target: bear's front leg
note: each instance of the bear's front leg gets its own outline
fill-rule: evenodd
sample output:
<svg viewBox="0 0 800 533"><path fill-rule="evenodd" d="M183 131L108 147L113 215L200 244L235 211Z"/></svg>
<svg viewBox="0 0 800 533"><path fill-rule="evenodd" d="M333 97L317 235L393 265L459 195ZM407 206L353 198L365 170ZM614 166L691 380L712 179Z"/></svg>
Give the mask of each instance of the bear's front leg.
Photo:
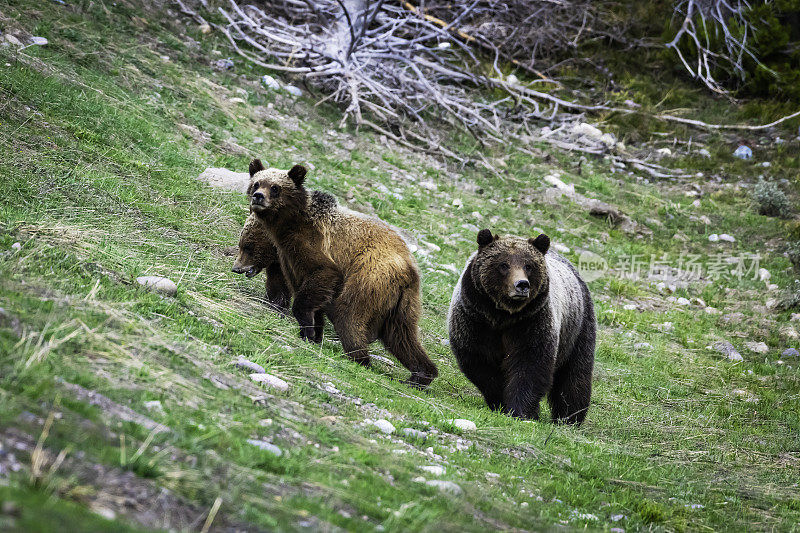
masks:
<svg viewBox="0 0 800 533"><path fill-rule="evenodd" d="M553 332L541 331L535 328L515 328L503 333L503 344L506 355L503 361L503 370L506 380L503 396L503 405L505 412L516 417L535 420L539 420L539 403L551 388L558 343Z"/></svg>
<svg viewBox="0 0 800 533"><path fill-rule="evenodd" d="M296 294L292 308L292 312L301 327L300 337L311 342L316 342L315 314L330 304L334 297L342 279L341 273L336 268L319 268L306 278Z"/></svg>

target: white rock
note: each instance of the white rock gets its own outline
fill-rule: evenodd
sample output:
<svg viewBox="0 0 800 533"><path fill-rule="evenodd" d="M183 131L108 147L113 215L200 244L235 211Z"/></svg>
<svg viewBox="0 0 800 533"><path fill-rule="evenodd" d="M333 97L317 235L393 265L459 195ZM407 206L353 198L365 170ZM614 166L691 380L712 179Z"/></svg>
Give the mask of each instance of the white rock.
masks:
<svg viewBox="0 0 800 533"><path fill-rule="evenodd" d="M720 239L718 234L711 234L708 236L708 240L711 242L719 242Z"/></svg>
<svg viewBox="0 0 800 533"><path fill-rule="evenodd" d="M303 93L301 89L295 86L291 85L285 85L284 90L293 96L298 97L302 96Z"/></svg>
<svg viewBox="0 0 800 533"><path fill-rule="evenodd" d="M465 419L454 419L449 421L456 427L464 431L474 431L478 429L475 423L469 420Z"/></svg>
<svg viewBox="0 0 800 533"><path fill-rule="evenodd" d="M771 276L771 274L768 270L764 268L760 268L758 272L759 280L762 281L766 282L770 280Z"/></svg>
<svg viewBox="0 0 800 533"><path fill-rule="evenodd" d="M762 342L749 341L744 343L746 348L755 353L763 354L768 353L769 349L768 345L766 343Z"/></svg>
<svg viewBox="0 0 800 533"><path fill-rule="evenodd" d="M401 430L405 435L420 438L425 438L429 435L427 432L419 430L412 428L404 428Z"/></svg>
<svg viewBox="0 0 800 533"><path fill-rule="evenodd" d="M7 41L11 44L17 46L22 46L22 42L16 37L15 36L10 34L6 34L5 37L6 41Z"/></svg>
<svg viewBox="0 0 800 533"><path fill-rule="evenodd" d="M272 90L279 90L281 86L279 82L276 79L269 75L264 75L261 79L262 83L268 88Z"/></svg>
<svg viewBox="0 0 800 533"><path fill-rule="evenodd" d="M266 373L264 368L258 364L248 360L240 355L237 359L233 364L238 368L248 370L252 373L256 373L261 374Z"/></svg>
<svg viewBox="0 0 800 533"><path fill-rule="evenodd" d="M690 305L690 300L687 300L689 299L683 297L679 297L678 299L677 297L676 303L677 305L684 306Z"/></svg>
<svg viewBox="0 0 800 533"><path fill-rule="evenodd" d="M428 473L436 476L440 476L446 474L446 470L443 466L439 465L429 465L421 466L420 469Z"/></svg>
<svg viewBox="0 0 800 533"><path fill-rule="evenodd" d="M481 214L477 211L473 211L471 214L471 216L477 220L481 220L484 218L482 214Z"/></svg>
<svg viewBox="0 0 800 533"><path fill-rule="evenodd" d="M556 251L562 254L566 254L571 252L571 249L567 246L560 243L553 243L552 246Z"/></svg>
<svg viewBox="0 0 800 533"><path fill-rule="evenodd" d="M652 345L650 343L644 342L634 343L634 349L652 349Z"/></svg>
<svg viewBox="0 0 800 533"><path fill-rule="evenodd" d="M577 123L573 128L573 133L580 135L584 135L593 139L599 140L602 136L603 132L594 126L587 123Z"/></svg>
<svg viewBox="0 0 800 533"><path fill-rule="evenodd" d="M514 85L519 83L519 79L513 74L509 74L506 78L507 83Z"/></svg>
<svg viewBox="0 0 800 533"><path fill-rule="evenodd" d="M438 43L437 47L440 49L447 49L451 47L451 43L446 41L444 42L442 42Z"/></svg>
<svg viewBox="0 0 800 533"><path fill-rule="evenodd" d="M417 476L412 479L413 482L420 483L426 483L426 478L422 476Z"/></svg>
<svg viewBox="0 0 800 533"><path fill-rule="evenodd" d="M156 400L151 401L147 401L143 403L144 407L149 411L154 412L161 414L165 413L164 412L163 407L160 401Z"/></svg>
<svg viewBox="0 0 800 533"><path fill-rule="evenodd" d="M225 168L210 167L205 169L198 177L199 180L206 183L210 186L245 193L249 184L250 177L248 172L234 172Z"/></svg>
<svg viewBox="0 0 800 533"><path fill-rule="evenodd" d="M457 208L459 208L463 207L463 201L459 198L457 198L452 201L452 205Z"/></svg>
<svg viewBox="0 0 800 533"><path fill-rule="evenodd" d="M419 186L426 190L435 191L439 188L438 187L433 181L421 181L423 182L419 182Z"/></svg>
<svg viewBox="0 0 800 533"><path fill-rule="evenodd" d="M245 100L243 98L239 97L233 97L228 99L228 102L234 104L244 104L245 102Z"/></svg>
<svg viewBox="0 0 800 533"><path fill-rule="evenodd" d="M572 195L575 191L573 183L568 185L560 179L556 174L550 174L543 177L544 181L545 181L568 195Z"/></svg>
<svg viewBox="0 0 800 533"><path fill-rule="evenodd" d="M159 276L141 276L136 278L137 283L148 288L165 294L169 296L174 296L177 292L177 286L174 282L167 278Z"/></svg>
<svg viewBox="0 0 800 533"><path fill-rule="evenodd" d="M265 441L254 439L248 439L247 442L252 445L269 452L277 456L282 456L282 450L277 446L271 443Z"/></svg>
<svg viewBox="0 0 800 533"><path fill-rule="evenodd" d="M43 37L37 36L33 36L30 40L31 44L34 45L43 46L48 44L48 39Z"/></svg>
<svg viewBox="0 0 800 533"><path fill-rule="evenodd" d="M709 217L705 215L701 215L699 218L700 222L701 222L706 225L710 225L711 223L711 221Z"/></svg>
<svg viewBox="0 0 800 533"><path fill-rule="evenodd" d="M696 208L699 208L701 205L701 201L698 199L697 199L693 201L691 205Z"/></svg>
<svg viewBox="0 0 800 533"><path fill-rule="evenodd" d="M630 311L638 309L636 304L625 304L623 307L624 310L628 310Z"/></svg>
<svg viewBox="0 0 800 533"><path fill-rule="evenodd" d="M480 231L480 227L479 229L476 225L470 223L466 223L461 225L461 227L468 231L476 233Z"/></svg>
<svg viewBox="0 0 800 533"><path fill-rule="evenodd" d="M734 241L735 243L735 238L728 234L724 234L724 233L719 235L719 240L733 243Z"/></svg>
<svg viewBox="0 0 800 533"><path fill-rule="evenodd" d="M262 144L265 142L264 138L260 137L255 137L252 139L252 143L255 144Z"/></svg>
<svg viewBox="0 0 800 533"><path fill-rule="evenodd" d="M13 251L17 251L21 250L22 246L21 243L17 242L16 242L12 244L11 248Z"/></svg>
<svg viewBox="0 0 800 533"><path fill-rule="evenodd" d="M440 490L441 492L455 496L460 496L463 492L460 486L455 483L451 481L439 480L430 480L425 482L427 486L434 487Z"/></svg>
<svg viewBox="0 0 800 533"><path fill-rule="evenodd" d="M741 355L734 347L730 342L724 341L720 341L709 347L710 348L715 350L726 356L729 360L734 361L743 361L743 357Z"/></svg>
<svg viewBox="0 0 800 533"><path fill-rule="evenodd" d="M395 427L388 421L384 419L380 419L372 423L378 430L385 434L391 434L395 432Z"/></svg>
<svg viewBox="0 0 800 533"><path fill-rule="evenodd" d="M656 154L663 157L671 156L672 155L672 151L668 148L663 148L656 150Z"/></svg>
<svg viewBox="0 0 800 533"><path fill-rule="evenodd" d="M711 157L711 153L705 148L700 148L702 149L698 150L698 154L704 157L709 158Z"/></svg>
<svg viewBox="0 0 800 533"><path fill-rule="evenodd" d="M284 392L289 389L289 384L285 381L278 377L267 373L251 373L249 376L252 381L265 384L267 386L278 390Z"/></svg>

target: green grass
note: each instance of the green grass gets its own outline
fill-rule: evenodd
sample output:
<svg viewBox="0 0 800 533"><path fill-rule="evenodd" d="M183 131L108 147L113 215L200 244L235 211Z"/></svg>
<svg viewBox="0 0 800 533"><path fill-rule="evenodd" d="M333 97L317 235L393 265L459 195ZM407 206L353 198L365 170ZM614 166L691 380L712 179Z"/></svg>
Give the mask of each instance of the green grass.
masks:
<svg viewBox="0 0 800 533"><path fill-rule="evenodd" d="M724 280L680 289L676 296L701 297L720 314L670 304L650 280L628 280L615 271L591 283L601 325L592 406L583 428L568 428L514 420L490 411L458 370L447 346L444 316L456 276L441 265L460 267L474 249L475 233L460 226L466 223L524 236L544 228L574 262L583 248L603 255L615 269L630 254L676 257L683 251L707 258L722 250L760 254L775 283L790 288L794 275L781 247L782 222L756 215L746 191L730 187L705 195L697 209L678 183L643 184L611 171L601 159L584 162L579 175L573 157L554 152L546 163L505 147L489 155L507 158L509 180L474 170L451 170L432 159L385 146L367 134L332 131L336 110L259 89L259 70L238 60L232 73L214 73L209 61L231 55L224 40L172 19L134 3L103 4L80 2L39 10L21 1L3 6L4 29L22 28L51 40L47 47L0 48L0 229L0 419L1 465L15 431L37 442L51 413L54 421L42 443L48 454L38 476L32 476L35 449L16 450L20 470L0 476L0 499L16 503L0 513L2 528L49 531L68 520L83 530L156 527L134 507L119 507L112 523L89 511L94 496L113 490L105 480L80 477L80 465L96 465L141 487L166 488L202 522L219 497L216 526L249 524L259 529L446 530L585 528L640 530L796 530L800 515L797 475L800 421L797 363L776 363L783 349L798 343L778 333L790 314L766 311L763 282ZM442 248L418 259L423 276L423 344L442 372L429 391L419 393L400 384L406 370L379 364L367 370L348 362L329 330L322 348L300 343L294 323L267 311L261 299L263 282L233 275L224 249L234 245L247 212L245 198L206 187L194 178L209 165L243 170L254 154L281 168L302 161L314 163L309 182L369 211ZM612 203L653 230L653 238L634 238L565 202L550 205L541 201L542 175L555 170L582 192ZM169 428L157 433L77 397L72 384L94 391ZM292 384L285 394L262 389L230 364L241 354ZM440 464L465 493L453 498L414 480L428 464ZM727 157L721 146L710 160L680 160L678 164L707 166L726 174L754 177L758 169ZM179 283L178 296L169 299L137 287L135 276L163 274ZM705 347L728 338L746 358L735 365ZM399 430L387 438L364 422L387 417ZM284 451L278 458L247 443L250 438L270 440ZM771 347L766 356L747 352L743 340L765 340ZM210 136L201 146L177 125L192 124ZM735 234L737 243L713 245L706 238L710 232ZM453 417L474 420L479 430L462 433L449 422ZM231 135L251 153L235 155L223 151ZM402 434L406 427L436 432L423 439ZM229 104L238 87L247 91L247 104ZM433 193L416 185L423 178L438 184ZM738 325L722 318L732 312L744 313ZM164 413L144 407L151 400L160 400ZM58 468L51 465L62 449L68 459ZM713 219L711 228L692 218L704 214ZM268 118L256 107L274 104ZM689 242L672 239L679 230Z"/></svg>

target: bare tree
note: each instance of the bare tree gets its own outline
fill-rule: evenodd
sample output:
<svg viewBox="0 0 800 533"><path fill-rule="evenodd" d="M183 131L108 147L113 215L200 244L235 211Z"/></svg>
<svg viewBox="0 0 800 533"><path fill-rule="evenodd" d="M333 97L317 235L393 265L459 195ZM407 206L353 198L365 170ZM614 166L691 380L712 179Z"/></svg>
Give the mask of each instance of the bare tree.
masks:
<svg viewBox="0 0 800 533"><path fill-rule="evenodd" d="M750 47L753 28L746 14L751 7L746 0L680 0L675 4L674 17L679 20L680 26L673 40L665 45L675 51L684 66L690 74L718 94L728 95L728 91L722 86L722 81L715 78L715 72L728 72L731 76L744 80L746 75L744 61L748 58L758 64L763 66ZM695 53L694 58L688 56Z"/></svg>

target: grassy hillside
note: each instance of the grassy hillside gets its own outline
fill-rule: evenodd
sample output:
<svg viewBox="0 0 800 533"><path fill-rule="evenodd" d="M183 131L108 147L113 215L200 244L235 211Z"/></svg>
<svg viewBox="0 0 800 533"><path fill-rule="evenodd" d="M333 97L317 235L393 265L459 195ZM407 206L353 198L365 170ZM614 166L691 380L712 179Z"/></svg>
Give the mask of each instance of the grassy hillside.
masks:
<svg viewBox="0 0 800 533"><path fill-rule="evenodd" d="M650 182L604 162L533 146L542 156L534 159L508 146L486 154L503 173L454 168L367 134L336 129L337 110L259 86L261 71L237 59L232 70L216 71L212 63L232 55L225 42L161 8L148 10L137 3L69 2L65 5L0 0L0 29L7 35L47 37L47 46L0 46L0 503L0 530L273 530L454 531L579 529L606 530L797 530L800 519L800 359L780 355L799 343L788 313L767 305L793 286L794 272L783 253L784 223L758 215L744 186L761 173L791 178L797 163L798 140L776 145L767 137L753 162L733 160L731 139L708 137L711 159L689 154L673 162L705 175L690 180ZM195 179L207 166L244 171L254 155L277 167L310 163L309 186L333 192L342 203L407 229L421 243L417 257L423 276L423 344L441 371L429 391L418 392L399 383L407 374L399 364L376 363L368 370L346 361L330 329L321 348L299 341L296 324L265 308L262 277L247 280L230 272L232 248L247 214L246 197L209 187ZM601 255L612 268L591 283L600 327L592 407L581 429L515 420L488 410L472 385L459 373L448 347L445 315L457 272L475 248L476 227L526 236L544 230L576 264L583 249ZM555 174L582 194L614 204L639 224L640 233L630 234L549 191L543 176ZM651 257L677 267L690 253L698 256L704 278L668 294L649 273ZM232 364L242 355L290 384L284 393L253 382ZM167 276L179 285L175 298L146 290L134 278L149 274ZM753 268L752 254L760 254L757 271L714 278L710 267L732 257ZM729 340L744 358L733 362L709 345ZM642 278L630 280L631 258L645 263ZM474 421L478 431L462 431L451 422L458 417ZM387 419L397 430L387 436L371 422ZM766 267L777 290L753 276ZM767 353L748 350L745 342L766 342ZM710 242L711 234L731 234L736 242ZM247 441L272 442L281 456ZM758 164L768 158L776 162L769 172ZM376 343L372 353L389 356Z"/></svg>

